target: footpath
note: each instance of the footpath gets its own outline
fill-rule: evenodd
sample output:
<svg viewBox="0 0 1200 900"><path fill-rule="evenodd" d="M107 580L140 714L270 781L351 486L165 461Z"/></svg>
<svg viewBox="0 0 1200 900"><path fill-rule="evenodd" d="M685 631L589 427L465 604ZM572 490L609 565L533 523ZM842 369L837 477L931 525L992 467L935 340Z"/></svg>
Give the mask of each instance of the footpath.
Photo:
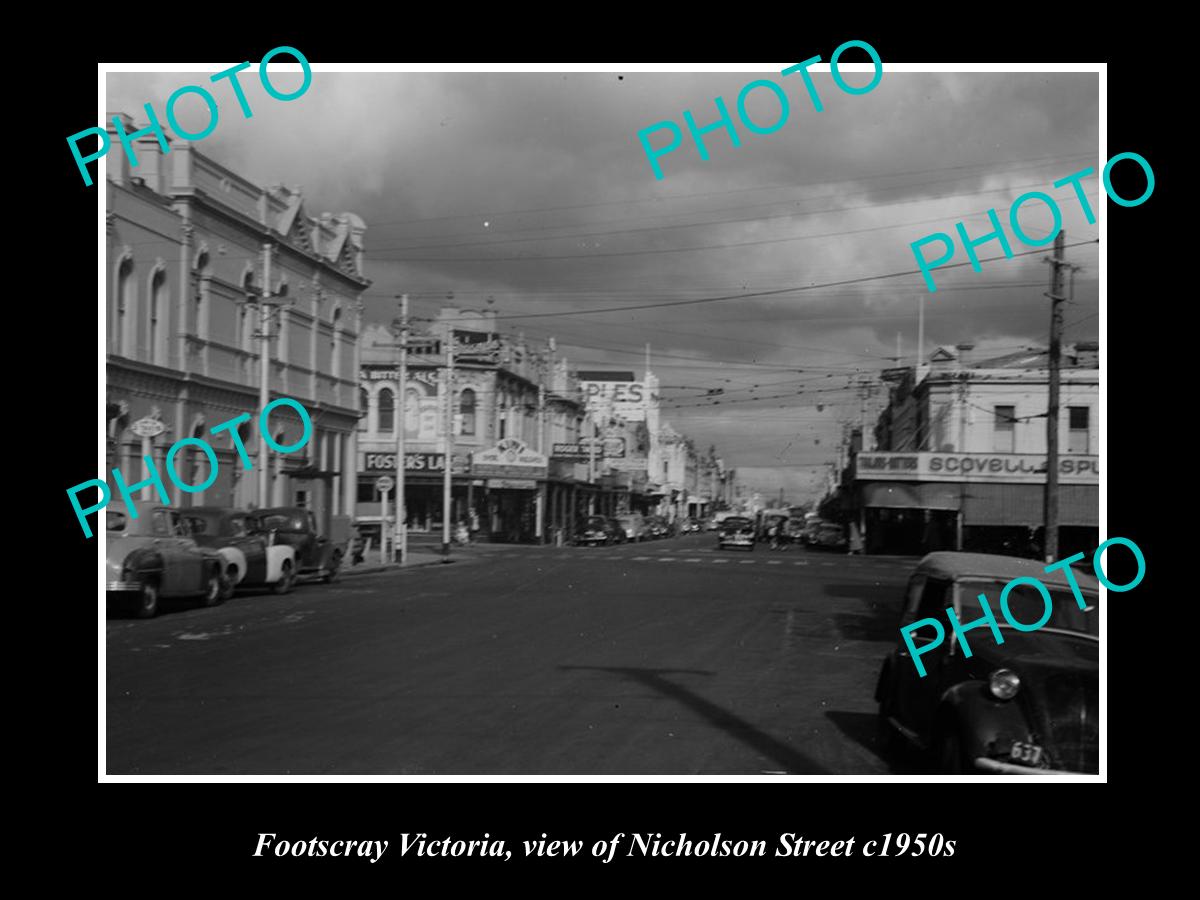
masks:
<svg viewBox="0 0 1200 900"><path fill-rule="evenodd" d="M402 566L398 563L380 563L378 548L372 547L362 563L343 566L339 577L344 578L397 570L466 563L477 563L491 557L502 555L515 549L537 549L539 545L484 542L462 545L451 543L448 560L443 558L440 536L433 538L422 535L409 538L407 562Z"/></svg>

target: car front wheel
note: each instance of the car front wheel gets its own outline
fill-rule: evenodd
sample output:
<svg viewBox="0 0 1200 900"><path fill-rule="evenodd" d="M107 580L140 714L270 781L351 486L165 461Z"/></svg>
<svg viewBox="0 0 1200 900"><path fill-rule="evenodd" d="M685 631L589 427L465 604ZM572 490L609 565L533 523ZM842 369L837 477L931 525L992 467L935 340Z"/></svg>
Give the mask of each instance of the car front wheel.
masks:
<svg viewBox="0 0 1200 900"><path fill-rule="evenodd" d="M322 579L324 583L331 584L338 580L340 573L341 557L341 553L335 553L331 559L330 563L330 567Z"/></svg>
<svg viewBox="0 0 1200 900"><path fill-rule="evenodd" d="M294 573L291 561L285 560L282 567L280 578L272 585L271 589L274 594L286 594L290 592L292 588L294 579Z"/></svg>
<svg viewBox="0 0 1200 900"><path fill-rule="evenodd" d="M958 727L952 723L947 723L941 730L935 749L936 757L937 772L943 774L971 774L974 770L972 763L966 758L962 739Z"/></svg>
<svg viewBox="0 0 1200 900"><path fill-rule="evenodd" d="M137 604L135 608L135 615L139 618L146 619L154 617L158 610L158 585L152 582L147 582L142 585L141 591L137 596Z"/></svg>
<svg viewBox="0 0 1200 900"><path fill-rule="evenodd" d="M219 605L225 598L229 580L218 570L214 569L210 573L206 582L203 598L203 606L208 607Z"/></svg>

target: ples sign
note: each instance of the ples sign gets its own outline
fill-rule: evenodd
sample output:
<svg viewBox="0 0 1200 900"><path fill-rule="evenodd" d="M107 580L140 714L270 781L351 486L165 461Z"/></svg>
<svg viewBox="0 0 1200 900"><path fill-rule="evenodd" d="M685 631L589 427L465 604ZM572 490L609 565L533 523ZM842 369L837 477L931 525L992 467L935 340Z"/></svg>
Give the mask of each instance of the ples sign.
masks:
<svg viewBox="0 0 1200 900"><path fill-rule="evenodd" d="M611 404L617 409L642 409L646 398L644 382L609 382L585 381L582 385L588 405L592 407Z"/></svg>

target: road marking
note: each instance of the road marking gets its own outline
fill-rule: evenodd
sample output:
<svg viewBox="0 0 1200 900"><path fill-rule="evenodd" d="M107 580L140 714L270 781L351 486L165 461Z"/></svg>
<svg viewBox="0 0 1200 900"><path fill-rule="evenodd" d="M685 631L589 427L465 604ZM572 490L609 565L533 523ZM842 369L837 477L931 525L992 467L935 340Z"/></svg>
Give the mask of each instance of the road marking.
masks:
<svg viewBox="0 0 1200 900"><path fill-rule="evenodd" d="M798 566L804 566L808 565L808 562L804 561L797 561L792 564Z"/></svg>
<svg viewBox="0 0 1200 900"><path fill-rule="evenodd" d="M739 564L753 564L757 561L753 560L739 560Z"/></svg>
<svg viewBox="0 0 1200 900"><path fill-rule="evenodd" d="M702 558L687 558L681 561L691 563L697 563L702 562Z"/></svg>
<svg viewBox="0 0 1200 900"><path fill-rule="evenodd" d="M636 561L648 561L652 558L651 557L641 556L640 556L632 558Z"/></svg>
<svg viewBox="0 0 1200 900"><path fill-rule="evenodd" d="M782 561L776 560L768 560L765 564L772 565L783 565Z"/></svg>
<svg viewBox="0 0 1200 900"><path fill-rule="evenodd" d="M711 561L715 564L726 564L730 561L726 559L716 559Z"/></svg>

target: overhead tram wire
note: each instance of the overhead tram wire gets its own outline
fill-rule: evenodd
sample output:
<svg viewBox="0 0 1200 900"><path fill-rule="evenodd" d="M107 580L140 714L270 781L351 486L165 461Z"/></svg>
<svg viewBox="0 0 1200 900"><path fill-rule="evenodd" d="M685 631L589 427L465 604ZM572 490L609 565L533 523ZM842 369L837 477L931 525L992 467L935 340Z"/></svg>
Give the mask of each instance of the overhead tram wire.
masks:
<svg viewBox="0 0 1200 900"><path fill-rule="evenodd" d="M969 196L1005 190L1010 188L995 188L969 192L956 191L946 196L848 206L837 206L820 210L800 210L772 215L631 228L621 228L601 231L542 236L516 237L498 237L490 240L475 240L442 244L417 244L410 246L373 247L373 252L389 250L423 250L496 245L551 240L564 240L699 227L705 227L792 218L921 202L928 202L960 196ZM797 204L826 199L841 199L860 196L870 196L884 192L909 190L961 180L964 176L880 187L869 190L827 194L769 203L712 210L704 210L660 216L643 217L634 221L656 218L676 218L782 205L786 203ZM442 237L479 238L480 232L460 232L443 235L416 236L410 240L436 240ZM510 233L552 231L572 227L588 227L582 224L577 226L565 225L544 226L527 229L515 229ZM1044 181L1033 184L1012 186L1015 189L1031 186L1043 186Z"/></svg>
<svg viewBox="0 0 1200 900"><path fill-rule="evenodd" d="M932 218L833 232L678 248L660 248L638 251L617 251L587 254L543 254L535 256L502 256L480 257L454 256L423 257L415 256L386 256L380 255L398 250L430 248L370 248L373 258L386 262L527 262L541 260L565 260L596 259L620 256L637 256L764 245L867 233L915 225L932 224L958 218L965 219L987 214L976 210L942 214ZM719 224L731 224L760 222L778 218L795 218L805 215L817 215L916 203L926 203L982 194L1012 192L1027 187L1045 186L1042 182L969 192L961 192L941 197L925 197L888 204L877 204L766 217L758 217ZM609 232L602 236L633 232L627 230L620 232ZM1100 197L1098 192L1086 195L1094 199ZM563 238L542 238L541 240L557 240ZM572 234L571 239L584 236ZM663 226L672 228L681 226Z"/></svg>
<svg viewBox="0 0 1200 900"><path fill-rule="evenodd" d="M843 183L873 179L928 174L935 172L995 167L1013 163L1064 158L1068 159L1084 155L1094 156L1094 151L1089 151L1064 155L1060 154L997 162L995 161L899 172L849 176L839 181L819 180L807 182L786 182L753 187L731 189L720 191L698 192L632 199L614 200L556 206L511 210L473 212L404 220L397 220L375 223L372 227L390 226L423 222L470 218L496 218L507 215L519 215L631 204L668 202L678 200L819 185Z"/></svg>
<svg viewBox="0 0 1200 900"><path fill-rule="evenodd" d="M613 312L625 312L642 309L674 307L796 293L837 286L874 282L887 279L921 274L921 269L916 269L847 279L810 285L713 297L635 305L552 312L502 315L495 317L500 320L558 317ZM1013 253L1011 257L1002 256L980 259L979 263L992 262L1045 253L1044 249L1038 249ZM937 267L939 271L960 268L971 265L970 261L945 265ZM1066 244L1065 249L1099 242L1099 238Z"/></svg>

